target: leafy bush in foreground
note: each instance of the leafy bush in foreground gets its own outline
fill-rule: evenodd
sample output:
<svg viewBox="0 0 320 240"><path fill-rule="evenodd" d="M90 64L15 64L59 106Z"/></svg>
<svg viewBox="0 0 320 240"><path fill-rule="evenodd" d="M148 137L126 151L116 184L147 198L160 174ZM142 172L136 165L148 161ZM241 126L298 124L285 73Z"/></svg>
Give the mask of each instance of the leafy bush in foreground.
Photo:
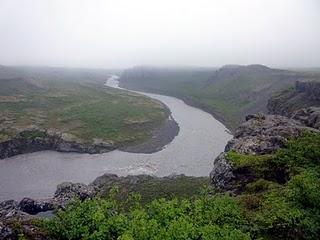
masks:
<svg viewBox="0 0 320 240"><path fill-rule="evenodd" d="M244 239L251 239L247 229L247 223L239 205L234 198L227 196L216 196L214 197L202 197L194 200L182 199L183 200L174 199L169 201L164 199L155 200L143 208L138 203L128 211L124 210L123 206L119 205L117 201L99 199L73 203L68 207L66 211L59 211L53 219L46 222L46 226L52 237L59 239L120 239L124 240L139 239Z"/></svg>

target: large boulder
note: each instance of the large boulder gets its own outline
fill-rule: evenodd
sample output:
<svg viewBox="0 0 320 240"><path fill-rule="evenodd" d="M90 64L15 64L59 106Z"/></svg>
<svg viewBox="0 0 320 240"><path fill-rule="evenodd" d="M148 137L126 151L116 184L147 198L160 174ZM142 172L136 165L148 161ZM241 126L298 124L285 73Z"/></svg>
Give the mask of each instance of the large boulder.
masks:
<svg viewBox="0 0 320 240"><path fill-rule="evenodd" d="M293 113L292 118L299 121L305 125L310 127L315 128L320 130L320 107L311 107L307 108L303 108Z"/></svg>
<svg viewBox="0 0 320 240"><path fill-rule="evenodd" d="M6 219L14 217L19 217L25 215L25 214L20 211L18 207L18 203L16 201L12 200L5 200L7 201L0 202L0 221L4 219Z"/></svg>
<svg viewBox="0 0 320 240"><path fill-rule="evenodd" d="M26 213L34 215L40 212L44 212L52 210L54 210L55 206L52 200L51 199L41 200L36 200L28 198L25 198L21 200L18 206L20 210Z"/></svg>
<svg viewBox="0 0 320 240"><path fill-rule="evenodd" d="M226 153L221 153L214 161L214 166L211 172L210 173L210 177L211 181L217 188L222 189L228 189L230 183L234 177L232 166L228 161L226 158Z"/></svg>
<svg viewBox="0 0 320 240"><path fill-rule="evenodd" d="M36 215L37 213L49 211L59 208L64 208L71 200L78 199L82 201L86 199L95 197L97 193L97 188L92 185L88 185L80 183L74 183L66 182L57 186L57 189L55 193L53 198L43 199L39 199L23 198L19 203L13 200L9 200L0 202L0 219L27 218L31 215Z"/></svg>
<svg viewBox="0 0 320 240"><path fill-rule="evenodd" d="M285 145L288 139L299 136L304 130L313 130L305 126L299 122L280 115L269 115L258 114L254 115L247 116L247 121L240 125L236 131L233 139L229 141L225 149L226 152L232 150L244 154L259 154L257 155L273 153Z"/></svg>
<svg viewBox="0 0 320 240"><path fill-rule="evenodd" d="M17 237L14 231L11 227L4 223L5 222L0 221L0 239L5 240L15 239L15 237Z"/></svg>
<svg viewBox="0 0 320 240"><path fill-rule="evenodd" d="M90 199L96 196L97 192L97 188L92 185L88 185L81 183L77 183L65 182L58 185L53 200L57 206L61 207L65 207L70 201L74 199L78 199L82 201L86 199Z"/></svg>
<svg viewBox="0 0 320 240"><path fill-rule="evenodd" d="M18 221L22 221L26 220L30 218L30 215L20 210L18 202L17 202L13 200L5 200L7 201L0 202L0 239L7 239L9 240L14 239L18 239L17 233L14 228L13 223Z"/></svg>

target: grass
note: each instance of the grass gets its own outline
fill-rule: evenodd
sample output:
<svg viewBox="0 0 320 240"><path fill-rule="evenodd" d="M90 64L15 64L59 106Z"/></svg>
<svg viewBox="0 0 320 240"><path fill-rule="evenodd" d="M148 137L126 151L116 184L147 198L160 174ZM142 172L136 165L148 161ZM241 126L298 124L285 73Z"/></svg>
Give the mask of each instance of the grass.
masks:
<svg viewBox="0 0 320 240"><path fill-rule="evenodd" d="M229 151L227 154L227 159L232 162L234 167L238 168L245 167L250 167L255 169L255 170L264 165L268 162L272 160L275 157L272 155L257 155L259 156L254 155L250 155L240 154L235 151Z"/></svg>
<svg viewBox="0 0 320 240"><path fill-rule="evenodd" d="M21 133L22 137L30 139L34 139L38 138L45 137L45 133L37 130L30 130L32 131L27 131L22 133L22 135Z"/></svg>
<svg viewBox="0 0 320 240"><path fill-rule="evenodd" d="M17 96L24 100L18 101L6 101L4 100L0 102L0 121L0 129L5 129L6 134L2 131L0 135L0 141L8 140L9 136L14 136L18 131L31 125L35 125L41 128L48 129L53 129L56 131L71 134L84 142L92 143L95 138L103 140L120 146L129 144L140 143L151 137L153 131L162 124L167 117L168 113L164 106L159 102L143 96L119 90L112 89L96 83L81 83L67 82L64 88L63 83L59 82L59 87L39 88L31 87L33 89ZM13 91L9 91L7 96L2 96L2 99L9 98L15 96Z"/></svg>
<svg viewBox="0 0 320 240"><path fill-rule="evenodd" d="M137 194L141 195L141 203L144 204L150 203L153 199L161 198L172 199L176 197L183 198L190 198L198 195L202 188L209 188L209 177L195 177L185 176L184 175L171 178L153 178L142 181L137 184L131 184L125 181L121 182L122 181L117 182L111 186L103 187L100 193L103 198L107 197L112 187L118 187L117 199L120 201L124 201L132 194Z"/></svg>

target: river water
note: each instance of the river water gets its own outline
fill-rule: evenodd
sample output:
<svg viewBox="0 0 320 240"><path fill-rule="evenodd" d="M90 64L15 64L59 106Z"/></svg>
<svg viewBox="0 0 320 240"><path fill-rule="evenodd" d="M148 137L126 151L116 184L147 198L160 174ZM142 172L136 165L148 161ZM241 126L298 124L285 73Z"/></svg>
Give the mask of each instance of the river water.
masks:
<svg viewBox="0 0 320 240"><path fill-rule="evenodd" d="M190 106L177 98L155 94L143 93L145 95L161 101L171 110L172 116L178 124L180 128L179 134L162 150L158 152L150 154L130 153L117 150L103 154L97 154L63 153L52 151L44 151L20 155L5 159L0 161L0 200L11 199L19 200L24 197L39 198L43 198L52 196L58 184L65 181L88 183L92 181L97 177L105 173L113 173L120 175L149 174L159 176L163 176L182 173L186 175L195 176L208 176L212 168L214 159L224 148L227 142L232 136L228 132L225 126L209 114L199 109ZM117 77L113 76L107 80L107 85L111 87L118 87Z"/></svg>

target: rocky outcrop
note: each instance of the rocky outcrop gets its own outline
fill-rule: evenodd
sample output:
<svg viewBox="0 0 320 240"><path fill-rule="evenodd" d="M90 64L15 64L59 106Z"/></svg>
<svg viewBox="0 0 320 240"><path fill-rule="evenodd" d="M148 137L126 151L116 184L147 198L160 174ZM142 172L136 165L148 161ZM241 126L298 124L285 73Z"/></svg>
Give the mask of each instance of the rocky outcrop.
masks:
<svg viewBox="0 0 320 240"><path fill-rule="evenodd" d="M79 183L66 183L59 184L53 198L36 200L28 198L24 198L19 202L11 200L0 202L0 239L18 239L18 235L20 231L23 231L25 235L32 236L32 239L46 239L45 235L42 235L33 223L32 220L36 218L36 213L51 211L60 208L64 208L71 201L75 199L83 200L93 198L98 193L94 185L87 185ZM16 222L19 222L19 229L17 229Z"/></svg>
<svg viewBox="0 0 320 240"><path fill-rule="evenodd" d="M35 217L23 211L20 207L26 207L26 205L34 205L29 199L25 199L19 203L13 200L4 201L0 203L0 239L11 240L20 239L19 236L23 233L24 239L28 239L43 240L48 239L46 235L34 224Z"/></svg>
<svg viewBox="0 0 320 240"><path fill-rule="evenodd" d="M8 200L6 201L0 202L0 220L8 219L14 217L23 217L28 216L28 213L26 213L20 210L19 207L19 203L13 200Z"/></svg>
<svg viewBox="0 0 320 240"><path fill-rule="evenodd" d="M104 187L110 188L116 184L124 184L128 186L131 185L136 185L142 182L149 181L149 180L157 178L158 177L147 175L143 175L145 174L139 175L129 175L125 177L120 177L114 174L111 174L107 173L101 176L100 176L94 180L91 184L91 185L96 187L96 188L100 189Z"/></svg>
<svg viewBox="0 0 320 240"><path fill-rule="evenodd" d="M210 178L212 183L219 189L227 189L230 183L234 178L235 177L233 173L232 166L226 158L226 153L222 152L214 161L214 166L211 172L210 173Z"/></svg>
<svg viewBox="0 0 320 240"><path fill-rule="evenodd" d="M23 212L33 215L34 215L40 212L44 212L52 210L54 210L55 206L54 201L50 200L52 199L44 200L36 200L28 198L23 198L18 205L18 209Z"/></svg>
<svg viewBox="0 0 320 240"><path fill-rule="evenodd" d="M245 122L239 126L235 133L234 138L230 141L228 143L225 149L225 151L233 150L240 153L245 154L259 154L257 155L274 153L275 151L284 146L288 138L297 137L304 129L309 129L297 121L288 118L283 116L277 115L271 115L257 114L255 115L248 115Z"/></svg>
<svg viewBox="0 0 320 240"><path fill-rule="evenodd" d="M319 101L320 101L320 82L301 82L297 81L296 84L295 89L297 93L304 93L310 100Z"/></svg>
<svg viewBox="0 0 320 240"><path fill-rule="evenodd" d="M93 185L92 184L88 185L82 183L78 183L64 182L66 183L62 183L57 186L57 189L54 195L53 202L56 207L64 208L68 203L74 199L78 199L82 201L87 199L91 199L96 196L97 192L98 194L98 189Z"/></svg>
<svg viewBox="0 0 320 240"><path fill-rule="evenodd" d="M308 108L303 108L294 112L293 116L292 114L292 119L298 120L299 121L305 125L309 127L315 128L320 130L320 107L310 107Z"/></svg>
<svg viewBox="0 0 320 240"><path fill-rule="evenodd" d="M62 133L56 132L52 130L45 130L34 127L22 130L15 137L10 140L6 141L0 143L0 159L7 158L19 154L45 150L53 150L65 152L69 152L90 153L90 154L107 152L115 149L117 147L96 138L93 143L86 143L82 142L78 139L71 135Z"/></svg>
<svg viewBox="0 0 320 240"><path fill-rule="evenodd" d="M0 239L9 240L21 239L18 237L23 231L25 239L34 239L38 240L43 239L48 239L43 235L42 235L40 230L33 224L34 216L27 213L20 209L20 204L13 200L6 201L0 202ZM24 203L28 202L27 200L23 200Z"/></svg>
<svg viewBox="0 0 320 240"><path fill-rule="evenodd" d="M78 199L82 201L86 199L90 199L96 196L97 192L97 188L93 185L88 185L80 183L74 183L66 182L57 186L57 189L55 193L53 198L43 199L39 199L35 200L30 198L25 198L18 202L11 200L0 202L0 220L10 218L16 217L21 218L27 218L40 212L44 212L53 210L59 208L64 208L71 200Z"/></svg>
<svg viewBox="0 0 320 240"><path fill-rule="evenodd" d="M270 114L277 114L289 117L291 118L297 114L297 111L304 109L303 111L310 111L306 109L308 109L311 107L320 107L320 82L313 82L311 81L307 82L303 82L297 81L294 88L288 89L285 90L269 99L267 107Z"/></svg>
<svg viewBox="0 0 320 240"><path fill-rule="evenodd" d="M283 116L273 115L255 114L257 115L250 115L246 117L247 121L242 124L236 131L233 139L229 141L225 149L225 152L219 155L214 162L214 167L210 174L210 178L213 185L222 190L234 190L233 181L235 180L237 173L235 173L232 163L227 160L226 153L232 150L233 151L243 154L248 154L259 155L275 153L277 150L285 145L289 138L297 137L305 131L314 131L318 132L316 129L310 128L295 120Z"/></svg>

